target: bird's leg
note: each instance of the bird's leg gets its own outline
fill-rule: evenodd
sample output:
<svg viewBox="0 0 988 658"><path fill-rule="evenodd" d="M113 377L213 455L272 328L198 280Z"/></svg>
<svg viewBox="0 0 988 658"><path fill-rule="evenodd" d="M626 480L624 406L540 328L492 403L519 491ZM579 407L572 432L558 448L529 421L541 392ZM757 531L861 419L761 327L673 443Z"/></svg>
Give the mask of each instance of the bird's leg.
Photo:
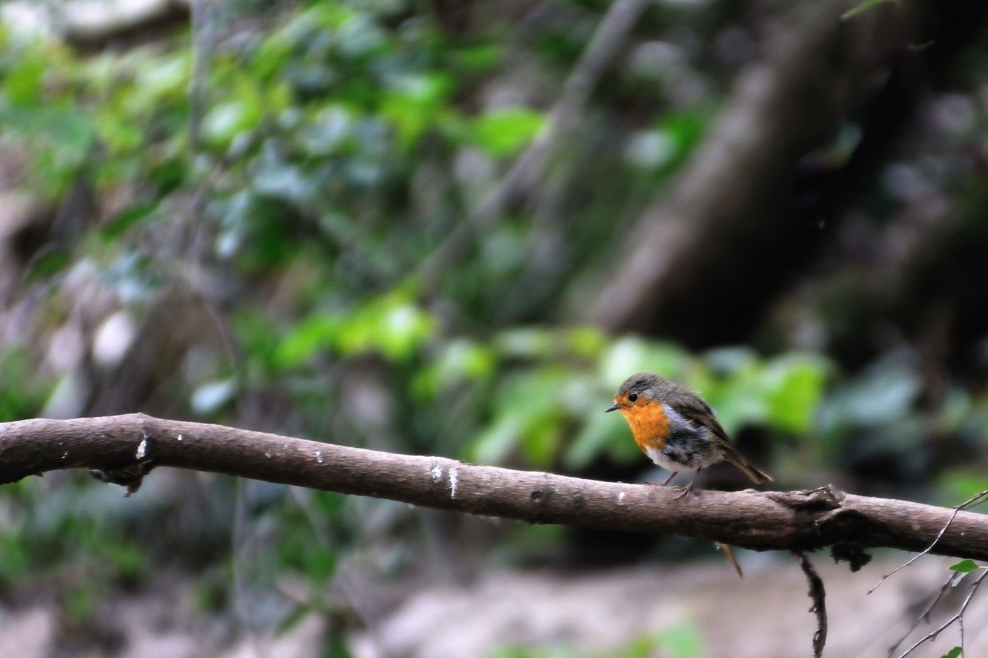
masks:
<svg viewBox="0 0 988 658"><path fill-rule="evenodd" d="M694 485L697 478L702 467L696 470L694 477L690 482L683 490L680 494L673 498L672 500L677 500L689 494L694 492Z"/></svg>
<svg viewBox="0 0 988 658"><path fill-rule="evenodd" d="M672 480L680 472L676 471L671 473L669 477L659 485L656 485L656 483L650 482L645 482L646 485L651 486L665 486L669 484Z"/></svg>

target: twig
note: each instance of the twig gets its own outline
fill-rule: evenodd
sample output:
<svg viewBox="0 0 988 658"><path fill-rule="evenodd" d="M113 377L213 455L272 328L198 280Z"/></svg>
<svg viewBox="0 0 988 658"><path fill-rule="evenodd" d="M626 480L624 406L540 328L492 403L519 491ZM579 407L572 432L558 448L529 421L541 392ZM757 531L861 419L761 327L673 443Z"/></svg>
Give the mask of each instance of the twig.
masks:
<svg viewBox="0 0 988 658"><path fill-rule="evenodd" d="M337 586L349 603L352 610L360 619L378 651L382 652L384 644L381 638L381 626L372 608L367 605L357 589L359 584L354 582L350 572L354 571L352 566L345 562L336 567L332 582ZM331 554L333 548L333 539L329 528L325 522L324 516L312 503L310 492L294 486L291 490L293 500L303 512L321 549Z"/></svg>
<svg viewBox="0 0 988 658"><path fill-rule="evenodd" d="M891 576L914 563L923 556L929 553L940 540L955 517L960 508L955 507L950 517L931 544L922 551L914 556L910 559L893 570L882 576L879 582L874 585L867 593L869 595L873 592Z"/></svg>
<svg viewBox="0 0 988 658"><path fill-rule="evenodd" d="M940 633L955 622L961 620L973 597L980 585L988 575L988 570L985 570L970 586L970 590L958 612L939 627L919 640L903 653L898 656L898 658L904 658L910 654L921 645L925 642L935 640ZM962 636L962 654L963 656L963 634Z"/></svg>
<svg viewBox="0 0 988 658"><path fill-rule="evenodd" d="M559 99L550 111L544 125L532 142L501 179L483 197L449 236L424 261L418 272L425 290L431 290L447 267L468 247L473 236L501 215L508 202L531 181L541 175L551 153L560 139L575 127L594 88L646 6L645 0L615 0L601 20L585 51L565 82Z"/></svg>
<svg viewBox="0 0 988 658"><path fill-rule="evenodd" d="M809 586L808 594L813 602L810 612L816 613L817 628L813 638L814 658L821 658L826 643L828 628L825 600L826 595L823 582L816 570L803 552L798 550L794 550L800 566L807 579Z"/></svg>
<svg viewBox="0 0 988 658"><path fill-rule="evenodd" d="M232 584L234 599L234 613L236 621L246 634L254 655L259 655L260 637L250 605L255 600L248 594L244 563L244 554L251 541L250 535L245 488L251 484L238 479L235 483L235 497L234 522L231 532L232 554Z"/></svg>
<svg viewBox="0 0 988 658"><path fill-rule="evenodd" d="M867 594L869 595L873 592L890 577L899 571L911 565L921 557L931 552L932 550L941 539L960 511L971 507L980 502L986 497L988 497L988 489L977 494L963 503L954 507L952 513L935 538L925 549L900 566L888 573L882 576L879 582L870 589Z"/></svg>
<svg viewBox="0 0 988 658"><path fill-rule="evenodd" d="M937 595L913 624L900 639L900 640L889 648L888 653L891 656L907 638L919 625L923 621L929 622L931 612L938 602L942 599L944 595L949 589L955 576L953 573L944 584Z"/></svg>
<svg viewBox="0 0 988 658"><path fill-rule="evenodd" d="M192 41L192 68L188 90L189 106L189 152L194 156L201 152L201 133L202 119L205 113L208 97L206 77L208 73L214 42L215 21L213 13L212 0L190 0L190 6Z"/></svg>
<svg viewBox="0 0 988 658"><path fill-rule="evenodd" d="M744 579L744 573L733 551L732 547L728 544L719 543L718 545L723 551L731 564L742 581Z"/></svg>

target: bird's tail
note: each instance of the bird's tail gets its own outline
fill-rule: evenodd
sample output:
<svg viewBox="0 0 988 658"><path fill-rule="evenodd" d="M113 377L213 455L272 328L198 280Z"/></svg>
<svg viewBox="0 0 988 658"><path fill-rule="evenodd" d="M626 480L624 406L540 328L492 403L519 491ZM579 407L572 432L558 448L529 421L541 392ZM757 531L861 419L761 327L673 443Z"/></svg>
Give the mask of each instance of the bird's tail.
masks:
<svg viewBox="0 0 988 658"><path fill-rule="evenodd" d="M752 464L738 452L732 450L724 452L724 458L736 466L741 470L756 484L773 481L772 477Z"/></svg>

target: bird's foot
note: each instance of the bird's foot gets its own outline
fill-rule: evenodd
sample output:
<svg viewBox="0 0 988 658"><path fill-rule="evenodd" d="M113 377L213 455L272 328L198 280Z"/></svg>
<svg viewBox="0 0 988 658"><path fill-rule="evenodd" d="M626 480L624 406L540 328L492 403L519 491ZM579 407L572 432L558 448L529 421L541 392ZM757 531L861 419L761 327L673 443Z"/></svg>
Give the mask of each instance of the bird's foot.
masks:
<svg viewBox="0 0 988 658"><path fill-rule="evenodd" d="M685 497L690 494L698 495L698 491L695 491L693 483L692 482L685 487L681 487L682 491L672 499L673 501L681 499Z"/></svg>

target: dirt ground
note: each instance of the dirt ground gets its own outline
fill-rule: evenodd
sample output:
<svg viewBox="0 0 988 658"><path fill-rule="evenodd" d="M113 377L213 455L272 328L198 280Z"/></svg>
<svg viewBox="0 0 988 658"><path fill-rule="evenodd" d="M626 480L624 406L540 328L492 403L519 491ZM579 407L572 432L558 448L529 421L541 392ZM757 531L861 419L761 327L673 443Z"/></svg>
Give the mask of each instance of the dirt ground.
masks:
<svg viewBox="0 0 988 658"><path fill-rule="evenodd" d="M379 624L375 633L354 638L352 649L357 658L415 657L420 658L452 658L485 656L498 646L565 647L581 655L610 656L637 637L660 634L664 629L687 623L697 630L704 658L787 658L812 655L811 642L816 627L807 595L807 584L794 559L782 560L749 553L740 555L746 568L746 581L742 583L725 563L709 562L696 565L627 568L583 575L556 575L542 572L490 574L466 588L445 586L419 591ZM889 579L870 596L866 592L897 562L885 561L869 565L856 575L819 554L813 560L826 586L829 633L825 656L848 658L885 657L950 576L947 566L956 560L927 557ZM966 615L966 646L969 656L988 656L988 596L976 597ZM934 643L911 655L938 658L960 642L956 624ZM947 607L952 612L966 593L965 583L953 591ZM922 623L903 648L936 627Z"/></svg>
<svg viewBox="0 0 988 658"><path fill-rule="evenodd" d="M535 649L563 648L576 655L600 658L628 655L620 649L637 639L656 636L675 628L690 628L704 658L786 658L812 655L811 642L815 629L805 578L792 558L740 552L747 580L740 582L725 561L663 566L641 566L575 574L541 571L487 573L462 586L447 582L415 587L397 604L370 615L369 629L350 636L349 645L354 658L482 658L501 648L520 647ZM243 633L197 616L192 601L193 583L176 584L171 589L106 604L105 616L113 619L121 639L116 650L67 646L56 613L42 605L26 609L0 610L0 657L59 658L66 656L134 658L315 658L320 652L327 621L314 613L281 634ZM887 558L854 574L822 554L812 557L826 585L829 634L825 656L847 658L885 657L949 577L949 559L926 557L888 580L870 596L866 592L896 563ZM967 656L988 656L988 593L975 597L965 616ZM956 624L912 656L939 658L960 641ZM955 610L967 592L966 582L951 590L943 613L932 618L934 625ZM923 623L902 647L936 627Z"/></svg>

